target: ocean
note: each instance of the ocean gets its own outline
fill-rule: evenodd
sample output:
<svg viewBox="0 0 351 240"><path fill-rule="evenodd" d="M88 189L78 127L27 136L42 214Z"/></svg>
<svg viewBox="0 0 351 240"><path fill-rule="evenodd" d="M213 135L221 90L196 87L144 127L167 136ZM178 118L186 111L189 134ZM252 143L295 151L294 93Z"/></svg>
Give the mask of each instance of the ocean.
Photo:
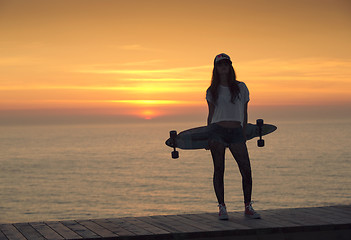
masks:
<svg viewBox="0 0 351 240"><path fill-rule="evenodd" d="M217 204L212 184L213 167L210 152L205 150L180 150L180 159L171 159L171 149L164 144L169 135L169 131L174 129L179 131L204 124L201 122L155 123L150 120L142 124L135 123L78 125L8 126L0 126L0 223L58 220L104 218L134 216L211 212L217 211ZM248 141L248 145L253 174L253 193L254 207L259 213L259 209L306 207L342 204L351 204L351 184L350 163L351 157L350 138L351 134L350 119L329 121L325 120L278 121L273 123L279 127L277 131L264 137L267 145L263 148L257 148L255 140ZM229 211L243 210L243 199L240 174L233 158L227 150L226 155L225 190L226 205Z"/></svg>

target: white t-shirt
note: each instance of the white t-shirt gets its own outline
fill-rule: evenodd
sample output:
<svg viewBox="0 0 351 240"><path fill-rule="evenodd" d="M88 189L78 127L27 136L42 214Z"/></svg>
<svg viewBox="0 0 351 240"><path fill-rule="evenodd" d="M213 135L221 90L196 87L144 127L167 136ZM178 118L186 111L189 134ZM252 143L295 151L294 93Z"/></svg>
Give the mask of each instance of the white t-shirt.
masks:
<svg viewBox="0 0 351 240"><path fill-rule="evenodd" d="M243 126L244 116L244 108L246 103L250 100L249 95L249 91L245 83L239 82L238 84L240 92L234 103L232 103L231 98L231 94L229 88L225 86L219 85L218 90L218 97L211 123L214 123L222 121L239 121ZM206 98L209 102L214 103L211 93L208 89L206 93Z"/></svg>

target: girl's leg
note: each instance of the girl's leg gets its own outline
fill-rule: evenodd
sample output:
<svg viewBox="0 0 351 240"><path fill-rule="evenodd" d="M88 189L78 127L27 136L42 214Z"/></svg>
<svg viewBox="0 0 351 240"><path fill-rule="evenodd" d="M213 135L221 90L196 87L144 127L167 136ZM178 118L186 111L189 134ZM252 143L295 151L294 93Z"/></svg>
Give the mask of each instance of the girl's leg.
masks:
<svg viewBox="0 0 351 240"><path fill-rule="evenodd" d="M219 204L224 204L224 180L225 160L225 149L224 145L218 142L213 141L210 148L213 160L214 167L213 184L216 196Z"/></svg>
<svg viewBox="0 0 351 240"><path fill-rule="evenodd" d="M242 178L242 185L244 197L244 202L246 203L250 203L251 201L252 187L252 179L250 162L247 148L246 143L239 143L235 144L231 144L229 148L238 165Z"/></svg>

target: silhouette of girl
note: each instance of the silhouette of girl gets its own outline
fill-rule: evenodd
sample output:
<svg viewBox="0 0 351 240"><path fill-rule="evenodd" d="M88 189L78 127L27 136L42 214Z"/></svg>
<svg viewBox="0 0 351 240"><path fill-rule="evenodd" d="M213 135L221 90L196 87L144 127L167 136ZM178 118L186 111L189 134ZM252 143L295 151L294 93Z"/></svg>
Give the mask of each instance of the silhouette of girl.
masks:
<svg viewBox="0 0 351 240"><path fill-rule="evenodd" d="M260 216L252 207L251 197L252 191L252 181L250 161L246 144L245 130L247 123L247 111L249 99L249 92L244 82L237 81L234 69L230 57L223 53L216 56L214 60L214 65L211 84L206 93L206 98L208 105L209 112L207 122L210 129L210 136L209 147L213 160L214 168L213 183L215 192L219 205L219 220L227 220L228 216L224 199L224 179L225 157L225 149L228 147L238 165L242 178L242 184L245 207L245 216L252 218L260 218Z"/></svg>

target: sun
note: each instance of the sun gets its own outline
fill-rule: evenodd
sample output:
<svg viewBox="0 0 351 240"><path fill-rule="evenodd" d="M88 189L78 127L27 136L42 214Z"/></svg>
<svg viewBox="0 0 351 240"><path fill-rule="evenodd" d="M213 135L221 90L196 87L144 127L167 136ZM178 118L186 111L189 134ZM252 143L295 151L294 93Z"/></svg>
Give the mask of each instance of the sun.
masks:
<svg viewBox="0 0 351 240"><path fill-rule="evenodd" d="M150 120L159 115L156 111L152 110L143 110L140 112L140 116L145 119L148 120Z"/></svg>

